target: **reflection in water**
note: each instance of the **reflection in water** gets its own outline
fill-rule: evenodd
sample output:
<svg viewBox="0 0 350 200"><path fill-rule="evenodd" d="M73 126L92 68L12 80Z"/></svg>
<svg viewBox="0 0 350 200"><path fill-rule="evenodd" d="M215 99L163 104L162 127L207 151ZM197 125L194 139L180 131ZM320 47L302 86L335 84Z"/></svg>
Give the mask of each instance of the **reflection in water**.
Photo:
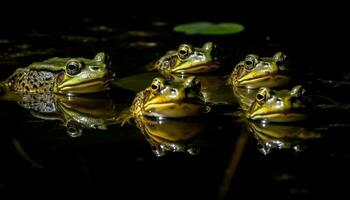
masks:
<svg viewBox="0 0 350 200"><path fill-rule="evenodd" d="M202 132L206 126L205 120L201 118L191 119L175 119L153 118L141 116L134 118L137 126L150 144L155 155L159 157L164 155L168 152L186 152L192 155L197 155L200 150L197 141L198 137Z"/></svg>
<svg viewBox="0 0 350 200"><path fill-rule="evenodd" d="M266 155L270 153L275 149L279 150L286 149L292 149L297 152L303 151L306 146L308 142L314 141L321 138L322 134L318 132L315 132L311 130L301 126L293 124L284 124L262 123L256 123L249 121L247 124L250 130L254 135L257 140L257 144L258 148L262 153Z"/></svg>
<svg viewBox="0 0 350 200"><path fill-rule="evenodd" d="M258 91L257 89L241 88L233 87L233 92L238 101L238 102L240 106L244 112L247 112L248 110L251 106L255 100L255 97Z"/></svg>
<svg viewBox="0 0 350 200"><path fill-rule="evenodd" d="M67 129L67 133L72 137L76 137L81 136L83 129L87 129L91 128L98 129L107 129L107 126L115 123L117 114L116 107L112 99L108 93L101 93L97 94L80 96L67 96L51 94L25 94L20 96L13 94L9 95L6 100L15 100L20 105L31 112L32 115L38 118L46 120L60 120Z"/></svg>

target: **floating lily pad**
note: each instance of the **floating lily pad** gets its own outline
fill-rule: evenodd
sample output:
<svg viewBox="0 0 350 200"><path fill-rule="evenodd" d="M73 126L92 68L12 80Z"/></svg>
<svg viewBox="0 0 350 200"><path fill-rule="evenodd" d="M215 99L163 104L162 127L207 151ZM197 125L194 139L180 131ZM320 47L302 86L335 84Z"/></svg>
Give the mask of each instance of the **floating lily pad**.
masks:
<svg viewBox="0 0 350 200"><path fill-rule="evenodd" d="M195 22L193 23L183 24L176 26L172 29L176 32L184 32L185 34L192 35L196 34L209 35L220 35L235 34L243 31L244 30L244 26L240 24L236 23L228 23L230 22L224 23L218 23L218 24L207 22Z"/></svg>

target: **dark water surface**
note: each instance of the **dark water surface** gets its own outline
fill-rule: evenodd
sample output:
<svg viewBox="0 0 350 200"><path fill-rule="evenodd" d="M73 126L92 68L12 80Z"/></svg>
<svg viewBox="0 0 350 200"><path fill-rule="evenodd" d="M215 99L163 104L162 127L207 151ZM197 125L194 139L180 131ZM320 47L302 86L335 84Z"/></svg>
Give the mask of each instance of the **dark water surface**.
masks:
<svg viewBox="0 0 350 200"><path fill-rule="evenodd" d="M126 17L122 18L111 15L52 18L50 25L41 20L43 16L27 12L13 21L20 26L12 26L12 22L6 22L0 32L0 80L6 79L17 67L24 67L33 62L55 57L83 57L92 58L97 52L104 51L112 57L112 69L116 72L116 79L121 79L146 72L146 67L170 49L175 49L180 43L188 43L199 46L208 41L212 41L218 45L224 64L220 76L228 75L236 63L249 53L253 53L264 56L269 56L278 51L283 51L289 56L298 79L320 95L328 97L339 103L339 107L323 110L309 122L301 123L300 127L307 127L320 134L319 138L306 141L302 139L282 140L279 144L282 149L272 148L268 154L264 155L256 137L248 131L245 122L240 119L238 104L233 101L229 105L219 106L217 112L205 119L180 125L188 128L195 136L187 141L185 151L192 147L200 152L194 156L187 152L166 152L161 158L155 155L148 140L133 122L122 127L117 124L109 125L107 130L88 128L84 128L81 137L70 137L61 121L40 119L14 101L0 101L0 119L1 123L0 146L0 195L26 193L30 195L41 196L43 190L55 194L67 194L88 195L92 194L109 195L113 198L128 199L139 197L155 199L249 199L255 197L273 199L313 199L325 194L349 196L347 192L349 185L350 149L348 144L350 126L348 114L349 95L343 95L349 91L349 68L339 66L338 70L328 70L335 59L328 47L334 39L315 36L316 30L309 28L302 32L296 31L289 23L276 25L259 20L255 21L249 18L231 17L184 17L180 19L173 17ZM178 23L189 22L198 20L209 20L214 22L227 21L241 22L246 27L245 31L237 35L221 36L189 36L172 32L172 27ZM109 95L117 114L130 105L136 92L126 88L114 87ZM321 96L320 102L328 102ZM299 153L293 149L303 149ZM308 21L303 24L308 28ZM108 107L102 112L108 112ZM201 132L198 137L196 131Z"/></svg>

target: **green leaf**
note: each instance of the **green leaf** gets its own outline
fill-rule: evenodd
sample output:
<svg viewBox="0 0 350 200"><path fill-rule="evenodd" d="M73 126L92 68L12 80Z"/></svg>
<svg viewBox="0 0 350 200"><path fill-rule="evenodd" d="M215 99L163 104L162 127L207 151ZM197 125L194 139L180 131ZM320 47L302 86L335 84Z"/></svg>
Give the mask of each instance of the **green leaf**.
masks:
<svg viewBox="0 0 350 200"><path fill-rule="evenodd" d="M240 24L227 22L228 23L222 23L216 24L208 22L195 22L193 23L183 24L176 26L172 29L176 32L183 32L186 34L191 35L195 34L208 35L220 35L235 34L243 31L244 30L244 26Z"/></svg>
<svg viewBox="0 0 350 200"><path fill-rule="evenodd" d="M199 31L203 29L205 29L213 25L212 23L206 22L194 22L196 23L183 24L179 25L175 27L174 26L174 31L177 32L185 32L187 34L195 34Z"/></svg>

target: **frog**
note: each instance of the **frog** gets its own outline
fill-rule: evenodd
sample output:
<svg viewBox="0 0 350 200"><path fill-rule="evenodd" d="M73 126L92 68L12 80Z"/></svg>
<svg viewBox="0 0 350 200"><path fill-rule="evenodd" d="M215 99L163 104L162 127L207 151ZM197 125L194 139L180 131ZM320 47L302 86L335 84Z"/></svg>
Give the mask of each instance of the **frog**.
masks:
<svg viewBox="0 0 350 200"><path fill-rule="evenodd" d="M253 120L258 120L264 122L289 122L305 120L308 118L308 112L307 99L305 94L306 90L301 85L297 85L290 90L287 89L275 90L265 87L261 87L256 94L255 99L251 106L246 113L246 118Z"/></svg>
<svg viewBox="0 0 350 200"><path fill-rule="evenodd" d="M289 75L289 70L287 66L287 56L282 52L277 52L271 57L260 57L255 54L250 54L246 56L244 60L241 61L235 66L233 71L229 77L227 82L234 87L239 88L239 87L246 88L253 88L257 89L261 87L267 87L271 88L284 86L290 83L292 79Z"/></svg>
<svg viewBox="0 0 350 200"><path fill-rule="evenodd" d="M320 139L325 135L320 132L316 131L309 127L308 128L297 124L276 124L271 123L269 124L265 124L257 123L253 121L249 121L247 125L250 131L254 135L258 142L257 145L259 151L265 155L269 154L274 150L291 149L296 152L300 152L303 151L309 142L316 141Z"/></svg>
<svg viewBox="0 0 350 200"><path fill-rule="evenodd" d="M110 71L110 65L111 63L108 57L104 52L101 52L96 54L93 59L82 58L56 57L39 62L35 62L24 68L19 68L10 76L0 84L2 93L10 92L25 93L50 93L70 95L75 94L92 93L110 90L110 81L114 78L114 73Z"/></svg>
<svg viewBox="0 0 350 200"><path fill-rule="evenodd" d="M206 113L210 112L210 107L211 106L207 105L201 92L201 84L199 80L194 76L190 76L179 82L172 82L165 79L161 77L157 77L153 79L151 85L142 91L137 93L129 110L132 116L137 116L141 115L150 117L167 118L180 118L184 117L197 116Z"/></svg>
<svg viewBox="0 0 350 200"><path fill-rule="evenodd" d="M197 74L210 72L216 70L220 67L220 63L218 60L218 58L213 55L214 49L217 47L211 42L206 42L201 48L197 47L193 47L192 45L188 44L183 44L179 45L178 50L169 50L166 54L156 61L152 68L153 69L157 69L162 73L188 74Z"/></svg>
<svg viewBox="0 0 350 200"><path fill-rule="evenodd" d="M152 152L158 157L160 157L172 152L175 153L187 153L191 155L197 155L200 151L200 136L203 132L207 124L206 118L172 118L166 119L152 118L144 116L140 116L135 118L136 124L137 126L148 142L150 144Z"/></svg>

